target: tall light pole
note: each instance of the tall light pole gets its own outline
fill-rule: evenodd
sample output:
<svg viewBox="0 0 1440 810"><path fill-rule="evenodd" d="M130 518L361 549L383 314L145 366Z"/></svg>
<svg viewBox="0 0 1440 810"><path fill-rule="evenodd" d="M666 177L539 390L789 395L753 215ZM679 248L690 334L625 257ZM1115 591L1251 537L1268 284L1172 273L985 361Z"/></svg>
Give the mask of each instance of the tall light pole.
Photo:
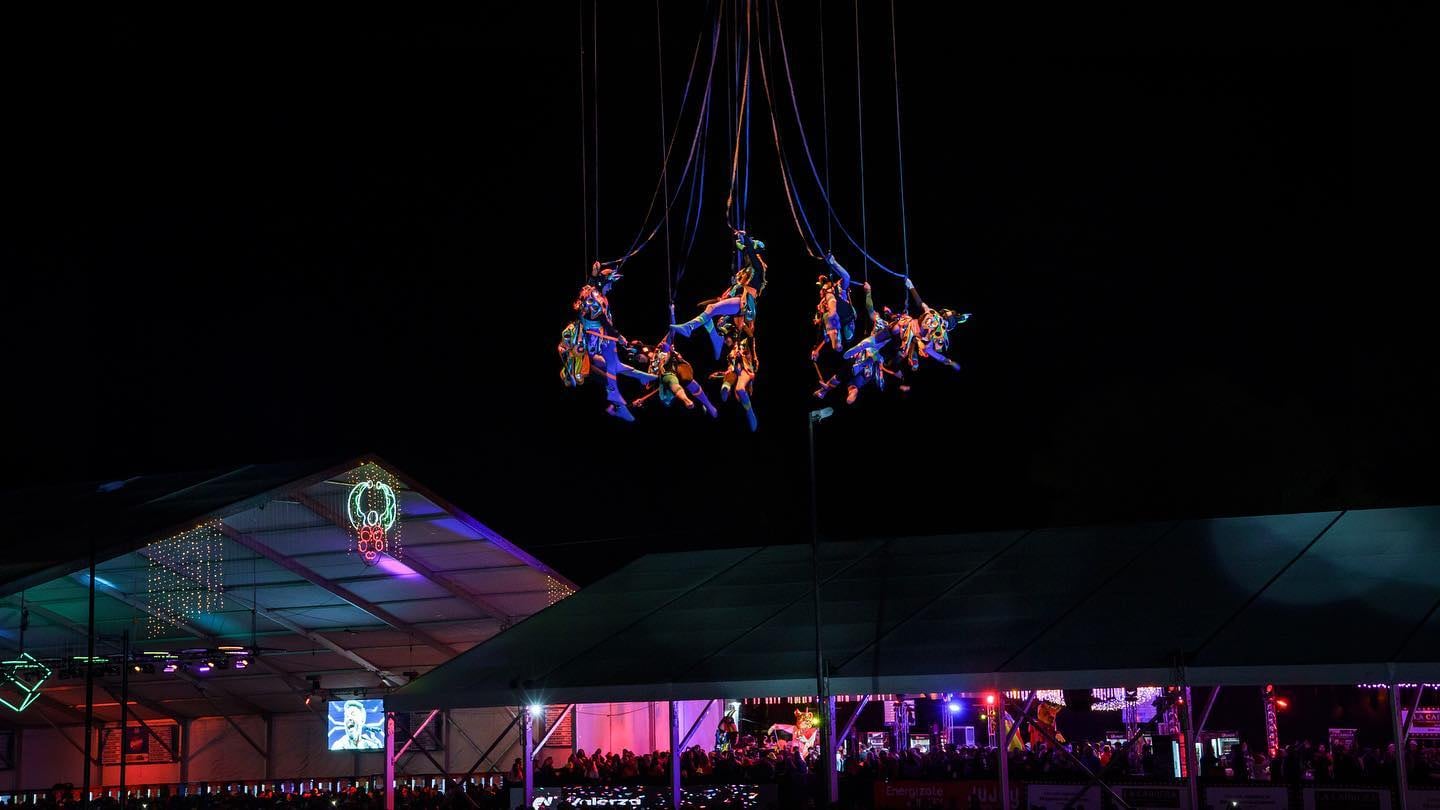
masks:
<svg viewBox="0 0 1440 810"><path fill-rule="evenodd" d="M833 415L835 409L826 407L809 412L808 427L809 431L810 524L812 553L812 588L814 600L815 640L817 691L821 712L822 772L825 776L826 805L834 805L838 800L838 775L836 767L835 705L830 693L822 649L822 629L816 462L815 464L815 425Z"/></svg>

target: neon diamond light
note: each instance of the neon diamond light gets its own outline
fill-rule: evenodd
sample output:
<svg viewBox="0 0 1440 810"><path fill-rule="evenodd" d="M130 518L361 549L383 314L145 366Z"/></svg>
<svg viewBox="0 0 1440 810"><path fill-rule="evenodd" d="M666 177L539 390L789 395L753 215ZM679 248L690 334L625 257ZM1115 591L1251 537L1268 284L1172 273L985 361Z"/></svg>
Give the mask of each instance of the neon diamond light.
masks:
<svg viewBox="0 0 1440 810"><path fill-rule="evenodd" d="M27 652L22 652L17 658L0 662L0 687L5 689L0 695L0 702L17 713L22 712L32 704L40 696L43 684L53 673L50 667L36 659ZM10 701L8 692L12 687L18 694L18 705Z"/></svg>

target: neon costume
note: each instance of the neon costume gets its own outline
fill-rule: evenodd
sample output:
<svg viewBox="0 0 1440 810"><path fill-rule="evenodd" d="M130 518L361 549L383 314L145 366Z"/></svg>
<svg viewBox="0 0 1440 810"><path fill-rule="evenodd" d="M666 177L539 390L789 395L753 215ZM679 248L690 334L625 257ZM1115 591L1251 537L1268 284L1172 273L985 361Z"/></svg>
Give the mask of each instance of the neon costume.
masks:
<svg viewBox="0 0 1440 810"><path fill-rule="evenodd" d="M730 350L727 360L727 368L722 372L716 372L713 376L722 376L721 401L728 401L732 390L744 411L751 432L756 430L758 426L751 399L754 380L758 371L758 358L756 353L753 333L738 333L729 338Z"/></svg>
<svg viewBox="0 0 1440 810"><path fill-rule="evenodd" d="M837 375L826 376L819 363L821 353L827 345L838 354L853 337L855 317L854 308L851 304L849 291L851 280L849 273L830 254L824 259L834 276L822 275L817 279L818 299L813 321L818 333L818 341L812 350L810 357L819 381L819 387L814 393L815 398L822 399L841 383Z"/></svg>
<svg viewBox="0 0 1440 810"><path fill-rule="evenodd" d="M959 325L968 321L971 313L957 313L948 309L933 309L923 302L910 279L906 277L905 284L910 296L922 312L918 318L905 314L898 319L899 343L898 352L901 359L913 370L919 368L920 358L928 358L939 361L956 371L960 370L960 365L941 354L949 347L949 332Z"/></svg>
<svg viewBox="0 0 1440 810"><path fill-rule="evenodd" d="M724 343L723 324L717 324L717 318L729 318L739 333L753 333L758 297L764 292L766 264L758 252L765 249L765 243L748 236L744 231L736 231L736 248L743 252L741 265L732 278L732 284L721 297L710 301L698 316L682 324L671 324L671 331L688 338L697 327L704 327L710 338L715 358L719 360Z"/></svg>
<svg viewBox="0 0 1440 810"><path fill-rule="evenodd" d="M887 371L884 367L883 349L892 337L891 324L893 317L888 308L879 313L875 311L871 287L868 282L864 284L866 311L872 325L872 334L844 353L844 357L851 361L850 378L846 396L846 404L854 404L862 388L871 385L883 391Z"/></svg>
<svg viewBox="0 0 1440 810"><path fill-rule="evenodd" d="M677 399L688 409L693 409L697 401L711 418L718 416L717 409L709 400L700 384L695 380L693 368L672 345L672 337L668 335L658 346L651 348L640 346L639 356L644 358L648 373L658 379L658 385L630 404L638 406L651 397L657 395L662 405L668 407Z"/></svg>
<svg viewBox="0 0 1440 810"><path fill-rule="evenodd" d="M561 378L570 387L580 386L590 374L599 374L604 378L608 403L607 413L628 422L634 419L618 389L617 375L627 376L647 384L654 381L656 377L620 362L616 346L624 340L614 325L608 302L608 294L613 284L622 277L618 273L596 262L592 269L590 282L583 286L573 304L578 319L565 326L557 349L562 359Z"/></svg>

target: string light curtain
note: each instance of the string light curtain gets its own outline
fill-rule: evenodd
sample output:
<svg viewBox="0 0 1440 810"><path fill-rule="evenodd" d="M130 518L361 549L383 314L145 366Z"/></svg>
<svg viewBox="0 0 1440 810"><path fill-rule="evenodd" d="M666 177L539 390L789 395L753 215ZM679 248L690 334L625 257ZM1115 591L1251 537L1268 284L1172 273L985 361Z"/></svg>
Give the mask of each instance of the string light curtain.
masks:
<svg viewBox="0 0 1440 810"><path fill-rule="evenodd" d="M146 625L147 637L154 638L165 635L173 628L189 623L205 614L221 610L224 587L224 537L219 520L210 520L192 529L150 545L145 554L149 561L146 586L146 600L150 609Z"/></svg>

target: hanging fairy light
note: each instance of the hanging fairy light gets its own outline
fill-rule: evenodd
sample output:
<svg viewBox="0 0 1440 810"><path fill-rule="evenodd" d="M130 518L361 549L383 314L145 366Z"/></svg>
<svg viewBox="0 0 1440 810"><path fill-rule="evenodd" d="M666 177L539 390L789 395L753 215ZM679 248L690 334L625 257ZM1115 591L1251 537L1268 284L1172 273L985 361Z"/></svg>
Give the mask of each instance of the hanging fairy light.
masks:
<svg viewBox="0 0 1440 810"><path fill-rule="evenodd" d="M1128 690L1124 688L1097 688L1091 690L1091 695L1094 700L1091 706L1091 711L1120 711L1132 706L1142 705L1149 706L1164 693L1161 687L1142 686ZM1131 693L1127 699L1127 691Z"/></svg>
<svg viewBox="0 0 1440 810"><path fill-rule="evenodd" d="M350 534L351 551L358 554L368 567L378 563L382 554L398 559L402 552L400 541L400 504L397 492L399 484L397 479L376 465L366 464L352 473L352 485L346 497L346 516L352 530Z"/></svg>
<svg viewBox="0 0 1440 810"><path fill-rule="evenodd" d="M149 614L147 621L147 635L152 638L166 634L172 626L178 627L205 614L215 612L221 608L224 586L224 537L219 520L211 520L189 530L152 544L145 551L145 557L149 560L146 591Z"/></svg>
<svg viewBox="0 0 1440 810"><path fill-rule="evenodd" d="M1062 706L1066 706L1063 690L1055 689L1042 689L1033 691L1036 701ZM1011 690L1005 692L1005 698L1012 700L1021 701L1028 700L1032 694L1032 690Z"/></svg>

